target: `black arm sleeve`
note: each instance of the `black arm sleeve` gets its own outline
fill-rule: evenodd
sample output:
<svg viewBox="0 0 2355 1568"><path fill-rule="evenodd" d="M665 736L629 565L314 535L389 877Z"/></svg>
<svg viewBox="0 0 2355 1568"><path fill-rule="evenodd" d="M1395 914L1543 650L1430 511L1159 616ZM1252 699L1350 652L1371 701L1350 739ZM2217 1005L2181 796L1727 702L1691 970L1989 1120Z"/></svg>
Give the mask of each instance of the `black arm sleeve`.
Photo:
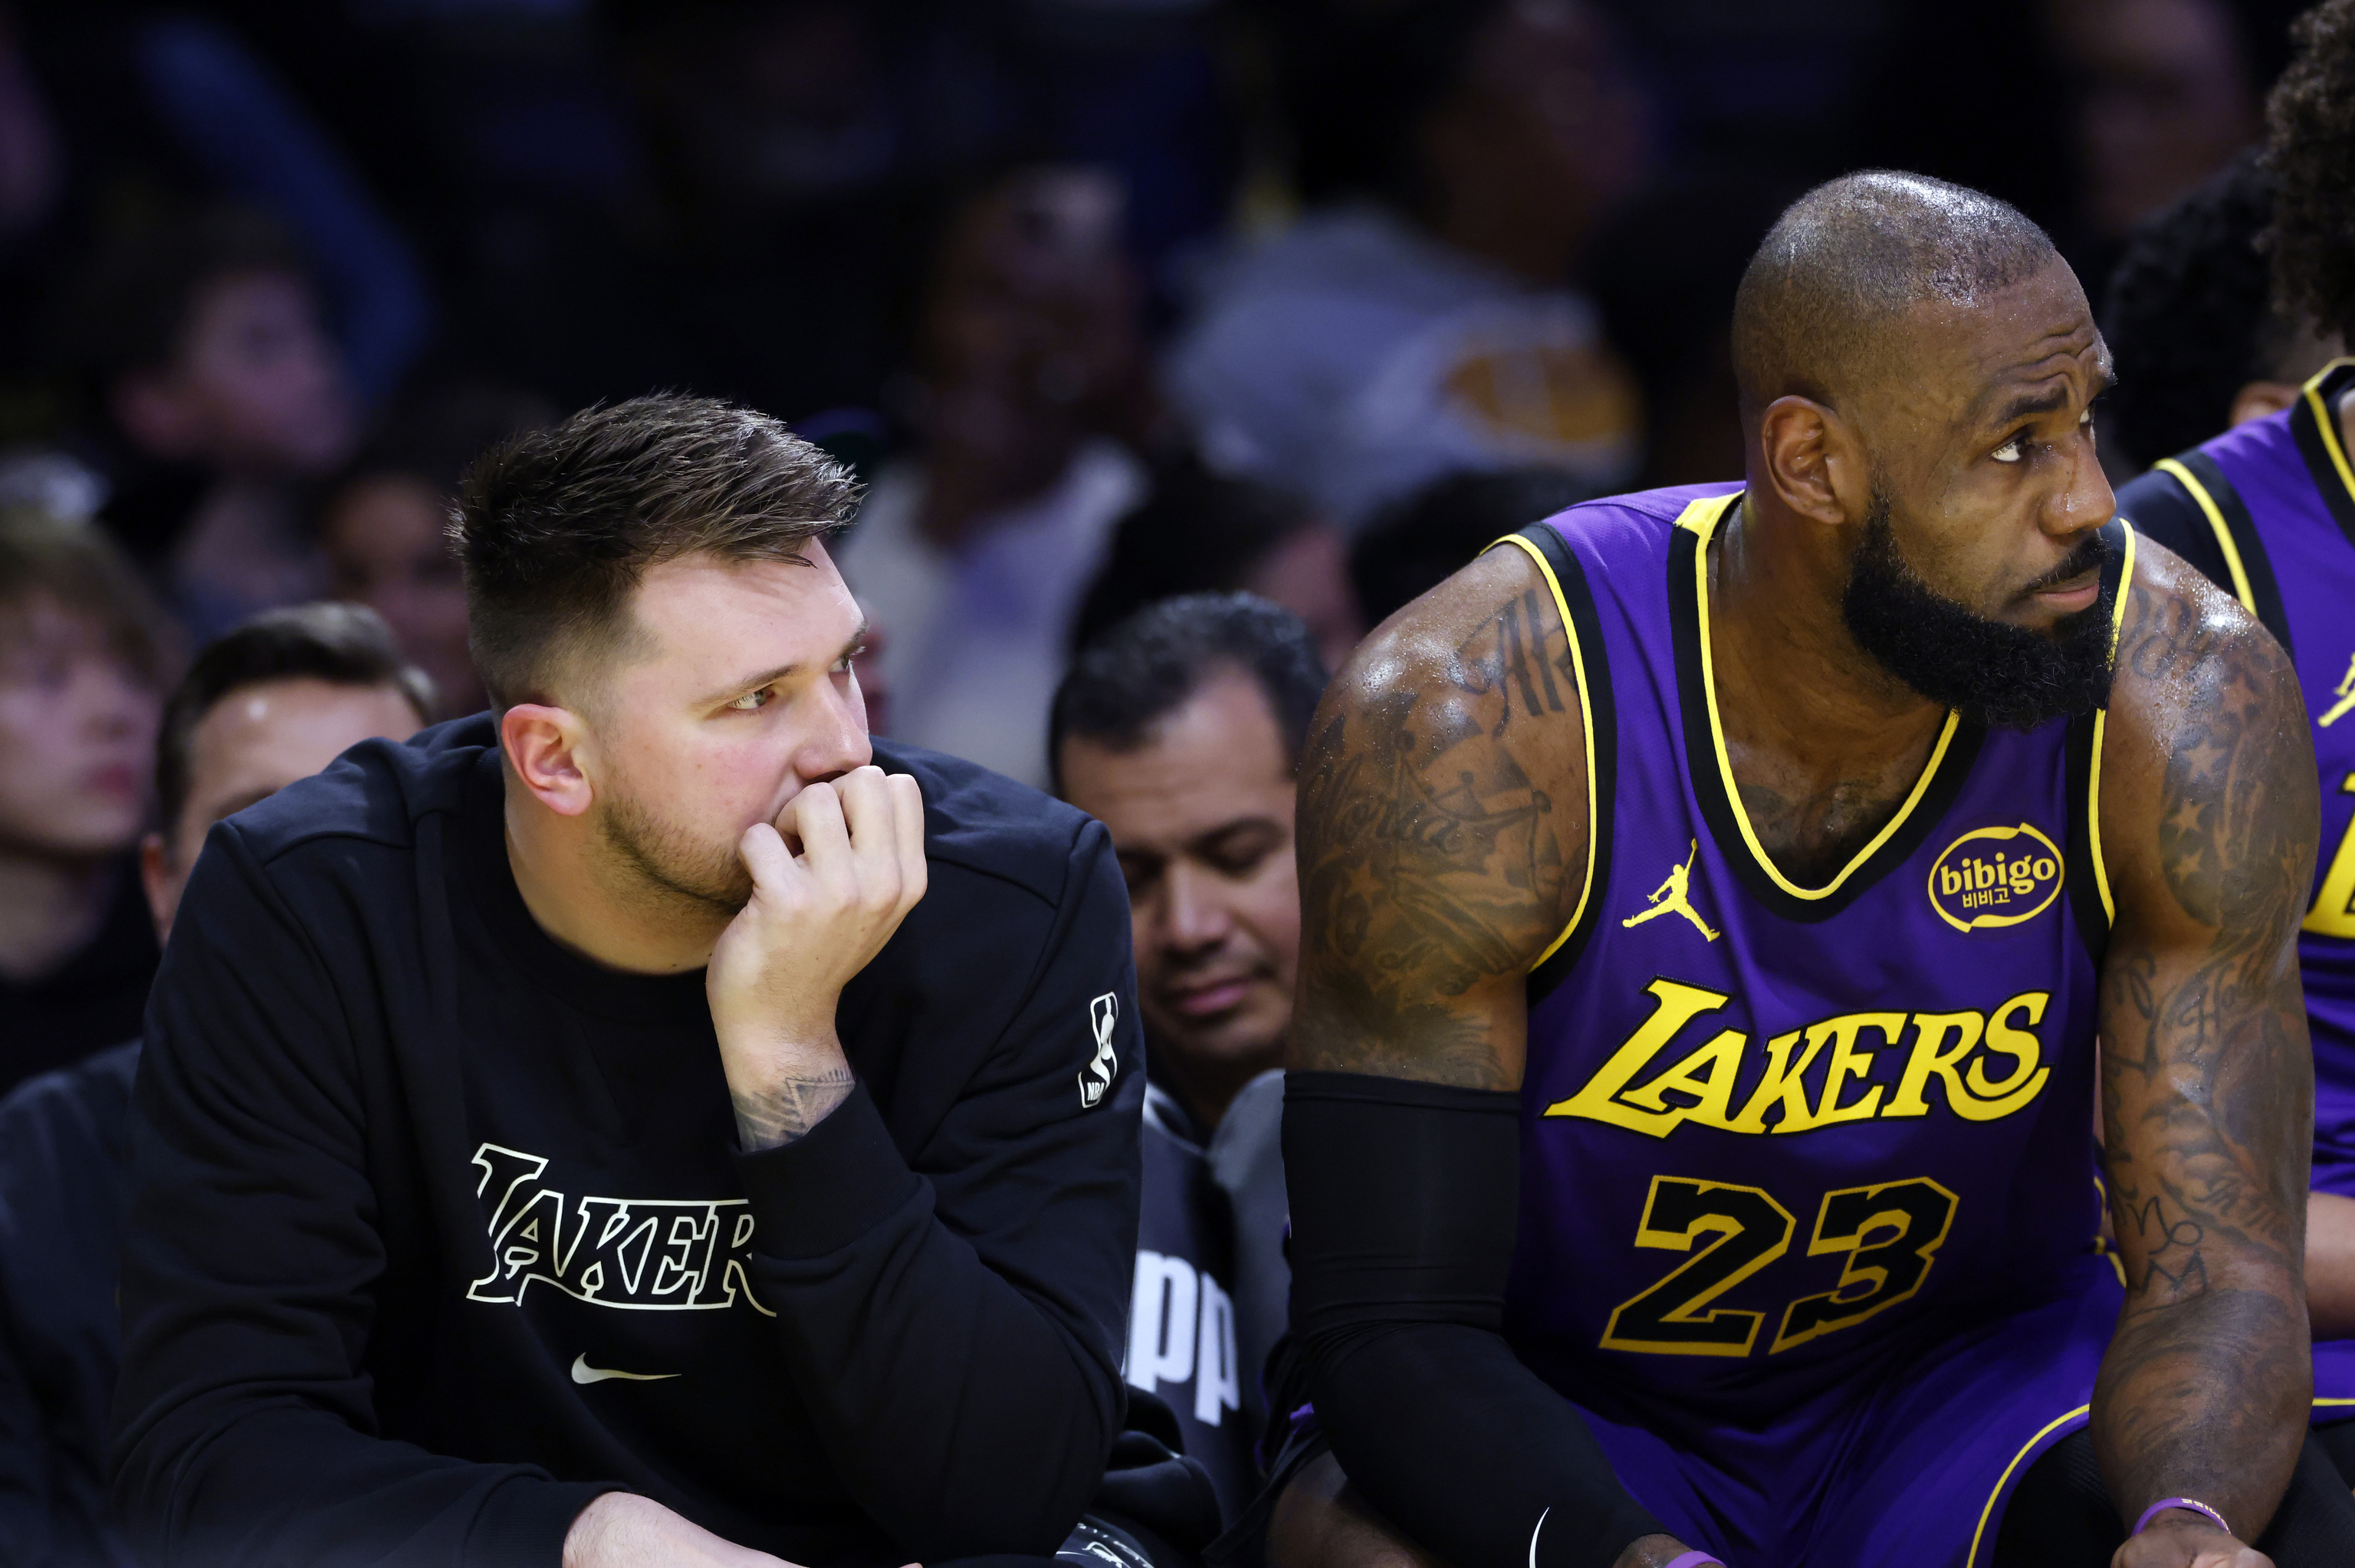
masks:
<svg viewBox="0 0 2355 1568"><path fill-rule="evenodd" d="M1359 1075L1311 1072L1288 1075L1283 1139L1293 1216L1293 1326L1319 1421L1352 1484L1419 1543L1461 1568L1608 1568L1629 1543L1661 1528L1621 1487L1581 1413L1518 1361L1501 1332L1504 1289L1515 1238L1518 1172L1518 1096Z"/></svg>

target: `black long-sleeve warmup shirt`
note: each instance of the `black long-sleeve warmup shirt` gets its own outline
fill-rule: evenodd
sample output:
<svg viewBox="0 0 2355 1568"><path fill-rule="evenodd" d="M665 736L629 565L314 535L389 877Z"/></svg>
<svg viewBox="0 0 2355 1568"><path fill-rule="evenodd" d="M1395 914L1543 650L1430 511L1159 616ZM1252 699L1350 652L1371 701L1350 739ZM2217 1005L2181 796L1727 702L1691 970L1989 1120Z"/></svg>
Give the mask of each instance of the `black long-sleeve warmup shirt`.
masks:
<svg viewBox="0 0 2355 1568"><path fill-rule="evenodd" d="M1046 797L944 757L879 746L877 760L923 786L931 890L840 1002L837 1028L860 1086L808 1136L786 1148L740 1155L700 972L655 979L600 969L549 939L523 906L504 852L502 781L491 724L478 716L398 746L377 742L214 829L188 888L154 994L134 1104L115 1504L151 1564L555 1565L575 1514L602 1489L646 1494L731 1540L805 1564L895 1564L992 1552L1052 1552L1083 1507L1120 1424L1119 1355L1135 1242L1142 1075L1124 891L1102 827Z"/></svg>

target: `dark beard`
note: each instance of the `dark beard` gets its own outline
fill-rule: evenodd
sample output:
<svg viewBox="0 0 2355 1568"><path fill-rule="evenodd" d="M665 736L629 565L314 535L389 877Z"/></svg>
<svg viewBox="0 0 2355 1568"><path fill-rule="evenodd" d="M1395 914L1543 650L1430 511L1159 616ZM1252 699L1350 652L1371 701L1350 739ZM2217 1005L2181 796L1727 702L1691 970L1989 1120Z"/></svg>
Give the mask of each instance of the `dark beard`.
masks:
<svg viewBox="0 0 2355 1568"><path fill-rule="evenodd" d="M2111 682L2111 620L2116 588L2106 583L2095 604L2058 622L2051 636L1984 617L1931 589L1901 556L1891 525L1891 502L1878 489L1842 599L1842 619L1859 647L1898 680L1920 694L1987 724L2026 730L2056 716L2086 713L2105 704ZM2100 534L2092 534L2043 582L2060 582L2109 564L2113 551Z"/></svg>

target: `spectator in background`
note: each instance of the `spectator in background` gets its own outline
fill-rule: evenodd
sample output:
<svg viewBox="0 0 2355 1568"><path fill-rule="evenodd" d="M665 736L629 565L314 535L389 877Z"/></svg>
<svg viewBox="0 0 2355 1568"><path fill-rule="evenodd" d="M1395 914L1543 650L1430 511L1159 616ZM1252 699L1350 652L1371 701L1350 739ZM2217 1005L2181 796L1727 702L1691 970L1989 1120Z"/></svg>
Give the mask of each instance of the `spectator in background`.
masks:
<svg viewBox="0 0 2355 1568"><path fill-rule="evenodd" d="M1027 782L1043 781L1047 717L1075 609L1104 554L1116 523L1144 494L1145 472L1122 439L1136 440L1151 410L1135 277L1120 245L1120 190L1107 176L1076 169L1029 168L994 178L950 203L913 313L915 452L880 472L837 556L843 573L888 639L876 660L894 694L896 736L956 755Z"/></svg>
<svg viewBox="0 0 2355 1568"><path fill-rule="evenodd" d="M1170 361L1170 391L1220 465L1302 490L1346 527L1359 527L1381 503L1453 468L1551 464L1605 488L1633 476L1641 444L1636 387L1603 340L1594 309L1577 287L1596 226L1642 179L1647 161L1642 104L1600 19L1575 0L1419 0L1379 8L1306 0L1278 22L1279 68L1308 216L1270 244L1235 258L1212 281Z"/></svg>
<svg viewBox="0 0 2355 1568"><path fill-rule="evenodd" d="M2117 382L2106 399L2110 432L2129 472L2190 448L2226 429L2289 408L2304 381L2340 350L2338 338L2307 322L2285 320L2275 307L2269 266L2257 242L2273 218L2273 180L2252 154L2137 228L2109 284L2104 334L2112 349Z"/></svg>
<svg viewBox="0 0 2355 1568"><path fill-rule="evenodd" d="M1188 452L1157 465L1147 498L1120 520L1103 567L1089 588L1075 618L1070 643L1077 652L1151 602L1182 594L1241 590L1271 601L1300 618L1315 640L1324 668L1338 668L1367 629L1347 571L1348 543L1340 531L1305 503L1271 486L1215 472Z"/></svg>
<svg viewBox="0 0 2355 1568"><path fill-rule="evenodd" d="M1188 1454L1208 1467L1230 1524L1258 1490L1253 1450L1267 1416L1258 1372L1285 1320L1289 1277L1282 1249L1287 1214L1279 1144L1283 1047L1290 1022L1301 925L1292 832L1297 764L1326 676L1309 630L1296 616L1246 594L1198 594L1163 600L1114 628L1083 652L1057 694L1050 745L1058 793L1105 824L1127 881L1148 1063L1142 1220L1125 1379L1148 1393L1171 1385Z"/></svg>
<svg viewBox="0 0 2355 1568"><path fill-rule="evenodd" d="M128 1101L140 1046L134 1038L20 1085L0 1103L0 1561L33 1568L116 1568L132 1561L109 1518L109 1414L118 1354L115 1301ZM266 612L203 650L167 702L155 769L161 832L148 833L142 849L143 879L156 938L167 937L182 888L210 824L325 767L347 747L372 737L401 738L430 720L434 704L430 681L400 659L382 621L357 606L317 604Z"/></svg>
<svg viewBox="0 0 2355 1568"><path fill-rule="evenodd" d="M103 413L130 455L122 482L104 515L124 542L157 557L174 600L199 641L264 608L315 598L324 587L323 561L301 522L304 487L331 472L349 456L357 433L357 408L337 348L324 329L311 277L274 225L240 209L215 207L128 236L101 258L82 302L75 348Z"/></svg>
<svg viewBox="0 0 2355 1568"><path fill-rule="evenodd" d="M336 598L367 605L383 618L405 653L427 671L453 715L477 712L488 702L469 651L464 579L447 535L452 508L464 469L488 447L522 430L552 422L553 410L527 395L485 387L458 387L427 394L395 418L330 488L318 512L318 530Z"/></svg>
<svg viewBox="0 0 2355 1568"><path fill-rule="evenodd" d="M1462 567L1501 537L1598 494L1592 486L1561 471L1542 468L1449 474L1387 508L1352 547L1348 569L1368 620L1375 626Z"/></svg>
<svg viewBox="0 0 2355 1568"><path fill-rule="evenodd" d="M142 906L133 853L145 816L165 657L153 601L123 556L93 527L19 511L0 516L0 1094L32 1074L62 1065L136 1033L158 950Z"/></svg>

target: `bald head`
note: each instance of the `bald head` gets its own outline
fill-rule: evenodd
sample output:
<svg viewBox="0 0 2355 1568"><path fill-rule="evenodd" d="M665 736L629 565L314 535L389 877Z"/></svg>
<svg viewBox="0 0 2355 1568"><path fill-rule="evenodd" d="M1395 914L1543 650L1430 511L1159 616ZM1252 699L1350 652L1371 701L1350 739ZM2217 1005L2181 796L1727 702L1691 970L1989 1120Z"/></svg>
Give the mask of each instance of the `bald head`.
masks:
<svg viewBox="0 0 2355 1568"><path fill-rule="evenodd" d="M1741 282L1733 317L1733 351L1745 416L1751 418L1779 397L1798 395L1834 408L1908 362L1901 325L1918 306L1935 303L1966 309L1986 295L2020 281L2059 259L2042 229L2009 204L1962 186L1912 173L1868 170L1821 185L1788 207L1761 244Z"/></svg>

